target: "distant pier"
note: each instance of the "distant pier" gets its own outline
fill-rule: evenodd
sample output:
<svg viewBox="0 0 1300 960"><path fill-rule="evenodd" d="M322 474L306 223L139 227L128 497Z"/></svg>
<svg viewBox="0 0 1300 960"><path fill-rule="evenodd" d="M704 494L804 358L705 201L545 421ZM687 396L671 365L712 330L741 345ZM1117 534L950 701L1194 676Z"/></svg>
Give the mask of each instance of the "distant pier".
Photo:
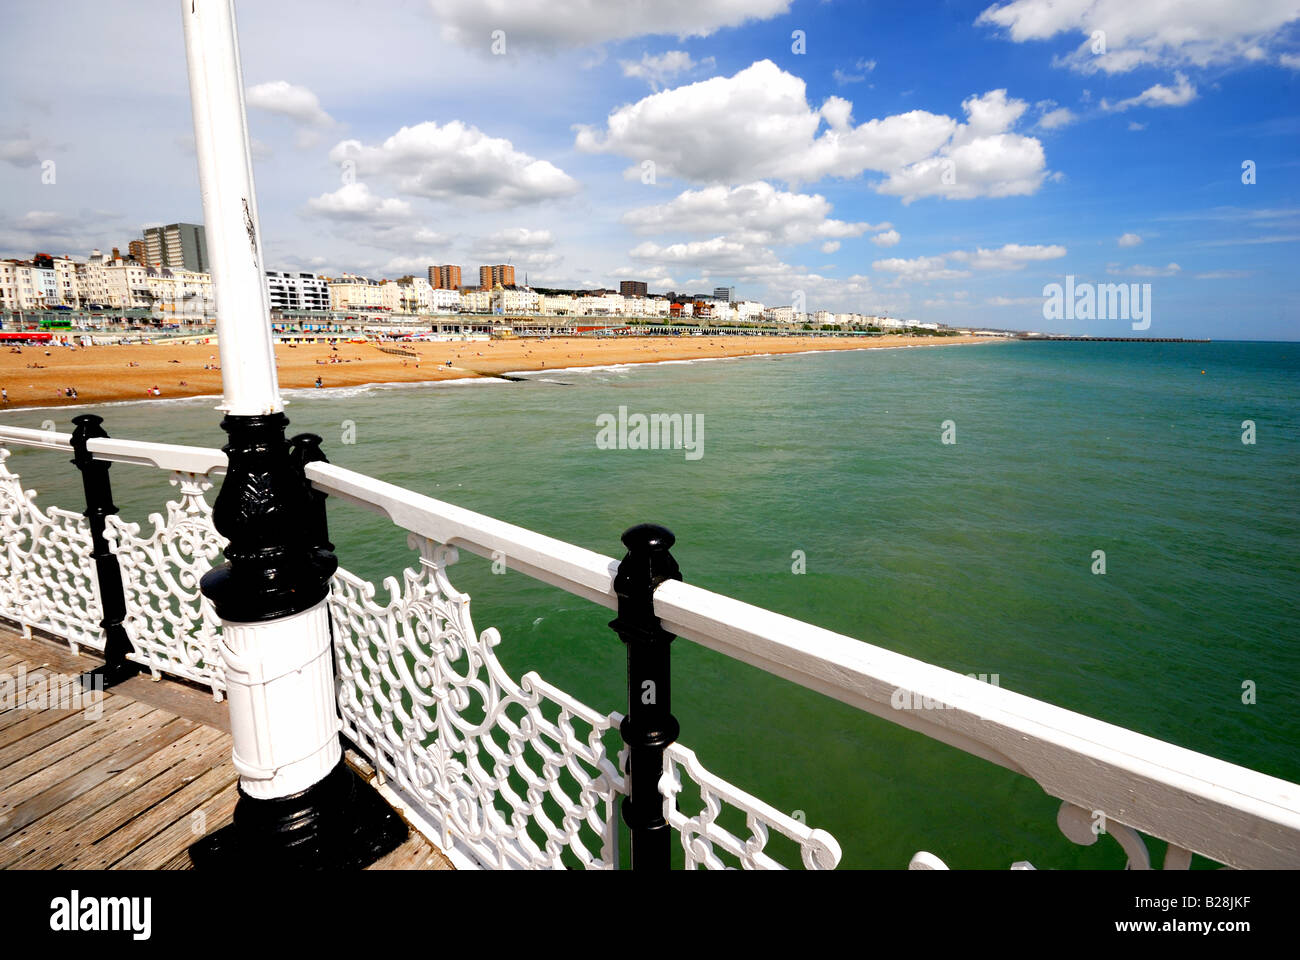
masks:
<svg viewBox="0 0 1300 960"><path fill-rule="evenodd" d="M1023 335L1018 338L1022 340L1041 341L1102 342L1171 343L1206 343L1213 342L1208 338L1199 339L1193 338L1107 337L1087 336L1035 336Z"/></svg>

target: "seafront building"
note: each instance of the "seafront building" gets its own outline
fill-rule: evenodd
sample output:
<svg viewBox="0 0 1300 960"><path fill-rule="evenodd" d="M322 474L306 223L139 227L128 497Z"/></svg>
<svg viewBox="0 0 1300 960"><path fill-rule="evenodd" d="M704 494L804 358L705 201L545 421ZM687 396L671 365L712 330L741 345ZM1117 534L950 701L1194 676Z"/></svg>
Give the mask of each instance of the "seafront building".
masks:
<svg viewBox="0 0 1300 960"><path fill-rule="evenodd" d="M462 285L462 273L460 265L431 265L428 269L428 282L434 290L452 290L459 291Z"/></svg>
<svg viewBox="0 0 1300 960"><path fill-rule="evenodd" d="M495 286L511 287L515 286L515 271L512 265L501 264L480 266L479 275L479 289L491 291Z"/></svg>
<svg viewBox="0 0 1300 960"><path fill-rule="evenodd" d="M266 276L272 309L283 311L317 311L324 312L330 310L330 295L328 282L312 273L293 273L277 271L267 271Z"/></svg>
<svg viewBox="0 0 1300 960"><path fill-rule="evenodd" d="M205 231L201 224L176 223L164 226L146 227L142 233L146 266L180 268L196 272L206 272L210 271Z"/></svg>

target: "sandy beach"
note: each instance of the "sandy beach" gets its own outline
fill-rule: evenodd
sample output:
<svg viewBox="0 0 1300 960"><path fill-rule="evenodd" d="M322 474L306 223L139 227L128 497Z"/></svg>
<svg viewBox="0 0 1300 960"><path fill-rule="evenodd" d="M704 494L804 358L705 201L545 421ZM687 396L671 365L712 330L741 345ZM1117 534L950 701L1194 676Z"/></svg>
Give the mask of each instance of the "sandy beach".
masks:
<svg viewBox="0 0 1300 960"><path fill-rule="evenodd" d="M311 388L319 376L325 388L375 383L407 383L494 376L513 371L533 371L570 367L850 349L952 345L990 341L986 338L961 336L936 339L886 335L870 340L804 337L564 338L442 342L397 343L277 344L275 349L280 385L285 388ZM72 349L56 345L0 349L0 384L8 393L6 408L98 403L149 398L156 385L160 399L221 394L219 355L215 339L207 343L106 345ZM414 352L416 358L384 352L380 347ZM76 390L76 399L66 396L68 387Z"/></svg>

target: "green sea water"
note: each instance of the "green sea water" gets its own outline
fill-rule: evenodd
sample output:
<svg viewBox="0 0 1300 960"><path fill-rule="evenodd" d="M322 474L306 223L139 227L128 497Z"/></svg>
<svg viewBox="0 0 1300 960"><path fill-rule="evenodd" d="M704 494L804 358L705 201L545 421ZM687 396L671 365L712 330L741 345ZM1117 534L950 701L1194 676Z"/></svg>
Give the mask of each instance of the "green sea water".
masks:
<svg viewBox="0 0 1300 960"><path fill-rule="evenodd" d="M292 431L320 432L333 462L603 553L621 557L620 532L642 520L669 526L686 581L963 673L997 674L1000 686L1288 780L1300 782L1299 509L1300 344L1009 343L551 371L514 382L287 392ZM920 849L958 868L1123 866L1114 841L1078 848L1057 832L1055 802L1030 780L690 643L678 640L673 651L673 705L685 741L716 774L838 837L848 867L901 868ZM452 580L472 596L475 627L501 630L500 658L515 677L531 669L599 710L625 709L624 647L607 626L609 611L463 553ZM212 399L100 407L115 436L214 446L224 442ZM351 505L331 503L331 532L343 565L377 582L413 561L402 530ZM704 456L689 461L682 450L599 449L596 420L625 406L629 413L700 415ZM65 456L27 450L9 462L47 503L80 508L78 481ZM112 472L118 504L132 521L160 509L166 485L157 472L120 464ZM52 418L62 430L77 409L9 412L4 421L30 427ZM1255 443L1242 443L1246 420L1254 422ZM1105 553L1105 574L1095 573L1095 550ZM1242 702L1248 680L1256 702Z"/></svg>

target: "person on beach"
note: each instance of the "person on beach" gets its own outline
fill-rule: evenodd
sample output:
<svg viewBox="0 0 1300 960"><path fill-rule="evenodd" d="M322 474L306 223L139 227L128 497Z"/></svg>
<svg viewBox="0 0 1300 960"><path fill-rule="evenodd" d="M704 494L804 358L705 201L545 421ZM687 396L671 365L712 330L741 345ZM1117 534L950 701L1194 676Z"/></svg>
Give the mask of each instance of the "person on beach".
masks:
<svg viewBox="0 0 1300 960"><path fill-rule="evenodd" d="M0 388L0 402L7 403L9 402L9 398L7 392L7 388Z"/></svg>
<svg viewBox="0 0 1300 960"><path fill-rule="evenodd" d="M323 386L322 378L319 375L315 380L315 388L322 388Z"/></svg>

